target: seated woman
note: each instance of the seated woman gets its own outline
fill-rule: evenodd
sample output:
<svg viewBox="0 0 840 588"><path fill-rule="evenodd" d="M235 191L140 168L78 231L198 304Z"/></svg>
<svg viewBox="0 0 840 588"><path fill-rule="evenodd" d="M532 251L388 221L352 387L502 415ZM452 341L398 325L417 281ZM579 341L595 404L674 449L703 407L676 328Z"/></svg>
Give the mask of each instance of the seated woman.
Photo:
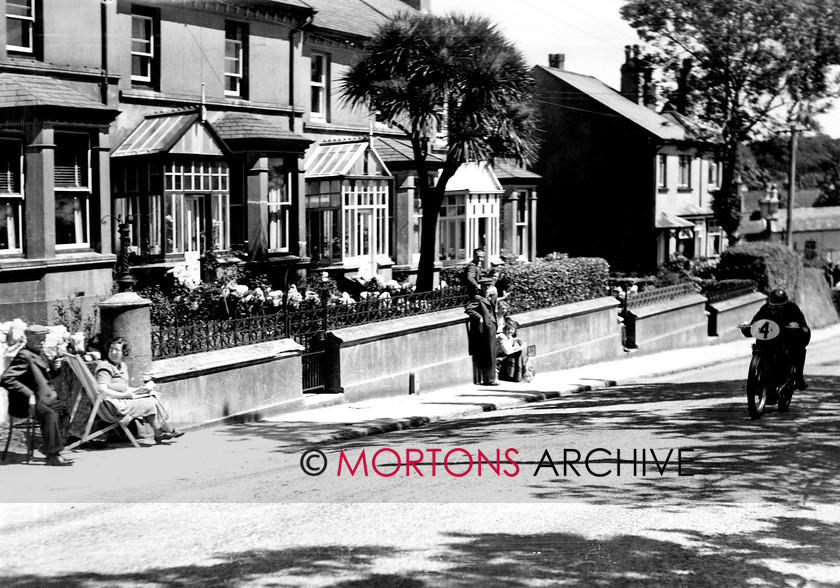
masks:
<svg viewBox="0 0 840 588"><path fill-rule="evenodd" d="M525 344L516 335L517 323L509 317L505 322L501 332L497 336L499 360L499 379L512 382L531 381L531 372L528 368L528 362Z"/></svg>
<svg viewBox="0 0 840 588"><path fill-rule="evenodd" d="M127 342L122 338L116 338L106 344L105 350L107 359L99 362L94 372L100 392L103 396L102 409L110 422L119 422L126 425L134 419L138 419L150 425L154 431L154 438L156 443L182 436L183 432L175 430L167 423L168 415L158 398L158 392L154 390L155 384L151 381L139 388L133 388L128 385L128 369L123 360L128 354Z"/></svg>

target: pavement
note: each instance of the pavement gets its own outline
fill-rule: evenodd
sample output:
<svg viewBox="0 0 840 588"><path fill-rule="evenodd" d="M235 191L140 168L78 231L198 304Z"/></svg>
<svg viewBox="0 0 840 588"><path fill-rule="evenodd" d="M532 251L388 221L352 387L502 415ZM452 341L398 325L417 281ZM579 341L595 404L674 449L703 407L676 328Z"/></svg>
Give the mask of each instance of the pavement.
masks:
<svg viewBox="0 0 840 588"><path fill-rule="evenodd" d="M743 359L745 377L751 350L751 340L745 338L728 343L706 345L651 354L629 353L622 359L551 372L539 372L531 383L501 382L500 386L490 387L467 384L451 388L395 397L348 403L339 395L313 395L306 399L306 409L265 418L259 422L228 424L187 430L186 435L162 448L136 450L127 445L111 444L109 450L78 450L65 453L76 461L73 468L60 468L93 474L103 468L122 467L130 464L135 468L148 461L149 467L160 468L160 451L165 451L172 472L193 468L193 463L209 454L219 467L238 464L244 459L255 458L267 451L297 451L301 447L413 428L491 411L515 408L528 404L583 393L587 391L632 383L639 380L708 366L736 359ZM37 451L34 461L27 467L20 467L23 450L14 445L7 464L0 463L0 470L6 484L0 483L0 499L18 483L31 482L34 471L56 470L42 467L43 458ZM840 336L840 324L812 331L812 343ZM48 478L39 473L35 477L45 482Z"/></svg>
<svg viewBox="0 0 840 588"><path fill-rule="evenodd" d="M527 404L613 386L629 384L644 378L660 376L708 366L739 358L744 358L744 375L746 379L752 339L743 338L729 343L717 343L644 355L636 351L627 353L624 358L615 361L596 363L570 369L539 373L531 383L500 382L498 387L478 386L471 384L425 393L351 403L331 404L336 401L328 396L317 395L307 399L308 407L304 410L267 418L262 422L306 424L311 426L302 433L305 442L314 443L361 437L390 431L410 429L438 421L454 419L490 411L513 408ZM812 330L812 343L840 336L840 324Z"/></svg>

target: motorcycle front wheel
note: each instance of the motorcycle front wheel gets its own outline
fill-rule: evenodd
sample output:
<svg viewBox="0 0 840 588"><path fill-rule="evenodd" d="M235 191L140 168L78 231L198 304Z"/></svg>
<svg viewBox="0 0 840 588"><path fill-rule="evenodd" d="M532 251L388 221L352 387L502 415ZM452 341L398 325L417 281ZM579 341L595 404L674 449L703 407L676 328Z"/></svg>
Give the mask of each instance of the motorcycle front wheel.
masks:
<svg viewBox="0 0 840 588"><path fill-rule="evenodd" d="M759 354L754 354L751 361L749 369L746 389L747 397L747 405L750 418L754 420L761 418L764 412L770 383L769 371L769 367L763 357Z"/></svg>
<svg viewBox="0 0 840 588"><path fill-rule="evenodd" d="M796 374L796 369L792 362L789 362L789 366L786 381L779 393L778 408L779 412L788 412L793 395L795 390Z"/></svg>

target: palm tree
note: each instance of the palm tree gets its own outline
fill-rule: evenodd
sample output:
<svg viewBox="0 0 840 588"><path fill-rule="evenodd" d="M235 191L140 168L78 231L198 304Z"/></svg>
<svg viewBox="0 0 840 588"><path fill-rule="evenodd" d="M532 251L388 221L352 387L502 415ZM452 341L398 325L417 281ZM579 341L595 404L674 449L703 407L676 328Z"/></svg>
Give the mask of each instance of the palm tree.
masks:
<svg viewBox="0 0 840 588"><path fill-rule="evenodd" d="M536 148L535 110L531 103L533 82L522 55L500 32L496 26L484 17L457 15L440 16L422 13L401 14L382 26L368 44L366 54L344 77L342 93L348 104L370 108L378 121L402 130L411 143L417 179L417 189L422 205L420 257L417 290L431 290L433 281L437 222L447 183L464 161L490 161L497 156L512 156L527 163L532 161ZM431 186L427 161L431 142L444 124L448 135L445 159L437 185Z"/></svg>

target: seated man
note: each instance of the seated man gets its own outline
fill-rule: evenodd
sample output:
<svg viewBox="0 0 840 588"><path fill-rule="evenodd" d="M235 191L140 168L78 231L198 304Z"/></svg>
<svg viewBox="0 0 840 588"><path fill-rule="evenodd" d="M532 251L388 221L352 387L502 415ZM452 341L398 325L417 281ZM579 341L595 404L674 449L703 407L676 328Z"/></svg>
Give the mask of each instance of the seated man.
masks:
<svg viewBox="0 0 840 588"><path fill-rule="evenodd" d="M50 366L43 352L46 337L49 333L49 329L39 325L30 325L25 332L26 346L18 352L0 379L0 385L8 390L9 400L9 414L16 418L27 418L30 402L34 400L35 417L40 427L43 440L43 452L46 457L46 464L52 466L68 466L74 462L59 455L64 448L68 422L68 413L66 405L53 388L50 379Z"/></svg>
<svg viewBox="0 0 840 588"><path fill-rule="evenodd" d="M789 340L793 356L794 367L796 368L796 389L801 390L808 389L808 384L804 378L804 366L806 355L806 347L810 341L811 333L801 309L791 300L785 290L781 288L776 288L769 293L766 303L756 312L749 325L761 319L768 319L774 321L783 329L790 323L797 323L800 327ZM748 326L743 326L742 333L746 336L752 336Z"/></svg>

